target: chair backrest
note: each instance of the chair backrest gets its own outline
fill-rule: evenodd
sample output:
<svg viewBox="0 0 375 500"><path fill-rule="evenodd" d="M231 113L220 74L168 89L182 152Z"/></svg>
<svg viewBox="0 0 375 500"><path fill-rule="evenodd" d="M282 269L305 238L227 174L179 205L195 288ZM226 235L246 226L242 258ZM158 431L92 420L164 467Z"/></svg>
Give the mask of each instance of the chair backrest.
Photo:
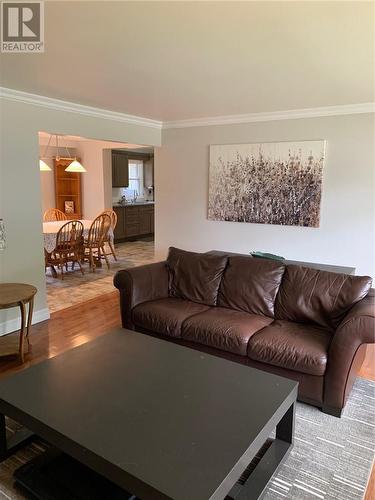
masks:
<svg viewBox="0 0 375 500"><path fill-rule="evenodd" d="M63 225L59 230L56 236L56 251L61 253L62 252L71 252L79 248L82 244L82 239L84 227L81 221L76 220L70 221Z"/></svg>
<svg viewBox="0 0 375 500"><path fill-rule="evenodd" d="M117 224L118 217L116 212L114 210L110 209L107 209L103 211L102 214L108 214L111 219L111 226L112 230L114 230Z"/></svg>
<svg viewBox="0 0 375 500"><path fill-rule="evenodd" d="M87 241L88 246L93 247L101 247L106 240L108 232L111 226L111 219L109 215L105 213L102 213L94 219L90 227L88 236Z"/></svg>
<svg viewBox="0 0 375 500"><path fill-rule="evenodd" d="M55 208L52 208L45 211L43 217L43 221L46 222L59 221L68 220L66 215L61 211Z"/></svg>

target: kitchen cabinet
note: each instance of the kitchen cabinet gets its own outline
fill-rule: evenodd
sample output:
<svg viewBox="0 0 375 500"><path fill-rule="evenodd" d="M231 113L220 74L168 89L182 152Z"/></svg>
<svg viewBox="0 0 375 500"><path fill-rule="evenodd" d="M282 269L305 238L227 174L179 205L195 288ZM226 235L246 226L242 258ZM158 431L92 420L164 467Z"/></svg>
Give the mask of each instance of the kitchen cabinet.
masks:
<svg viewBox="0 0 375 500"><path fill-rule="evenodd" d="M120 207L116 206L114 209L118 217L118 222L114 232L115 241L133 240L143 236L149 235L154 233L154 204L138 204L136 205L127 205Z"/></svg>
<svg viewBox="0 0 375 500"><path fill-rule="evenodd" d="M129 183L129 178L128 155L125 153L117 151L112 151L112 187L128 187Z"/></svg>
<svg viewBox="0 0 375 500"><path fill-rule="evenodd" d="M124 207L113 207L113 209L117 215L118 220L116 226L114 230L114 237L115 241L120 240L125 238L125 222L124 220L125 216L125 212Z"/></svg>
<svg viewBox="0 0 375 500"><path fill-rule="evenodd" d="M154 218L154 207L150 207L146 205L147 206L144 206L140 207L139 213L139 217L140 233L143 234L149 234L153 232L152 227L152 222Z"/></svg>

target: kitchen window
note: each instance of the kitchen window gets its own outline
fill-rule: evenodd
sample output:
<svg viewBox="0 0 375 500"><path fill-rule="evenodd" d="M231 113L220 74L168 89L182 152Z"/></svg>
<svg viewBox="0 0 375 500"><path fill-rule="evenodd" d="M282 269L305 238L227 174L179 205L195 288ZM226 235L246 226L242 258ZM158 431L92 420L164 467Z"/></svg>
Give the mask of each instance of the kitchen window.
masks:
<svg viewBox="0 0 375 500"><path fill-rule="evenodd" d="M129 168L129 182L128 189L137 192L137 196L141 198L144 196L144 177L143 160L138 160L130 159L128 164Z"/></svg>

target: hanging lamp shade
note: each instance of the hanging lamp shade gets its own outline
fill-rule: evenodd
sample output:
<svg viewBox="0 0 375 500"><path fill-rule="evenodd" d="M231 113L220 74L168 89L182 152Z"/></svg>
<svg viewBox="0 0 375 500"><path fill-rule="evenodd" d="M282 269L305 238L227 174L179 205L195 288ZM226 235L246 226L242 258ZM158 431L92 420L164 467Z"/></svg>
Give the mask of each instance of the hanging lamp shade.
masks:
<svg viewBox="0 0 375 500"><path fill-rule="evenodd" d="M47 165L47 163L41 159L39 161L39 165L40 171L49 171L53 170Z"/></svg>
<svg viewBox="0 0 375 500"><path fill-rule="evenodd" d="M82 165L80 162L75 159L76 160L73 160L65 170L67 172L72 172L81 173L86 172L86 170Z"/></svg>

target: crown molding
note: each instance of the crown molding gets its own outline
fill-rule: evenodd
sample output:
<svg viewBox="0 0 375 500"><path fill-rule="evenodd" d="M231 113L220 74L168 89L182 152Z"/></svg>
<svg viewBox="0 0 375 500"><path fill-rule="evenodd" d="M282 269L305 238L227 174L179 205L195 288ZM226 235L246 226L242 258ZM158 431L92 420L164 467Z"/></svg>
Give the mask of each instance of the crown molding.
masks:
<svg viewBox="0 0 375 500"><path fill-rule="evenodd" d="M162 121L146 118L79 104L7 88L0 87L0 98L10 101L21 102L46 108L75 113L88 116L116 121L128 124L161 129L186 128L193 127L236 124L258 122L311 118L368 113L375 113L375 102L299 109L271 112L263 112L246 114L230 115L171 121Z"/></svg>
<svg viewBox="0 0 375 500"><path fill-rule="evenodd" d="M245 114L231 115L172 121L167 121L163 122L163 129L185 128L205 126L224 125L259 122L308 118L324 117L331 116L346 115L366 113L375 113L375 102L368 103L351 104L290 110L273 112L264 112Z"/></svg>
<svg viewBox="0 0 375 500"><path fill-rule="evenodd" d="M79 104L58 99L51 98L26 92L0 87L0 98L10 101L25 103L45 108L74 113L97 118L107 119L128 124L154 128L160 130L162 127L162 122L157 120L131 115Z"/></svg>

